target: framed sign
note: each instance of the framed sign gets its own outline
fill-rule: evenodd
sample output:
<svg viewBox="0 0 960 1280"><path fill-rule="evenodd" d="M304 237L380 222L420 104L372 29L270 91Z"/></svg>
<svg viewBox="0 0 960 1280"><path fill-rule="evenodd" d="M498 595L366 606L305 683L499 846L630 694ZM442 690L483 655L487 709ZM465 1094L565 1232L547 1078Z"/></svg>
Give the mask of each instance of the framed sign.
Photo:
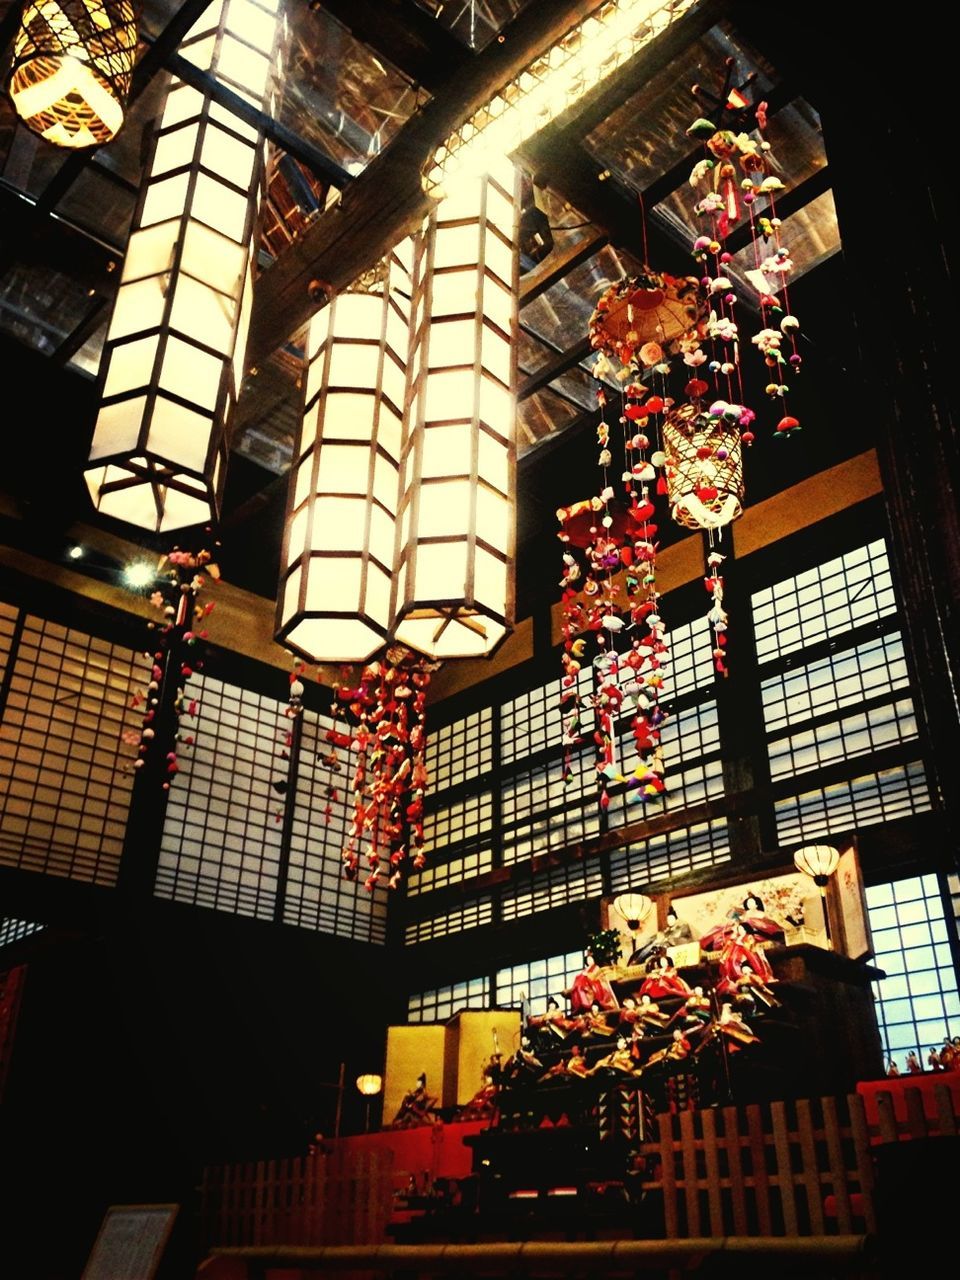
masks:
<svg viewBox="0 0 960 1280"><path fill-rule="evenodd" d="M153 1280L171 1233L179 1207L176 1203L150 1205L115 1205L108 1208L83 1273L82 1280Z"/></svg>

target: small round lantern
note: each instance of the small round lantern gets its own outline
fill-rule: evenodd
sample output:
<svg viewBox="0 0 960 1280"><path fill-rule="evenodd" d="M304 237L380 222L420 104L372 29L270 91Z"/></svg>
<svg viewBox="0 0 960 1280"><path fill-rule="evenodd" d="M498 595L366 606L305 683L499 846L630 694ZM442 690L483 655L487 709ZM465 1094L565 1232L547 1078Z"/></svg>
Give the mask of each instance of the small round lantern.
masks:
<svg viewBox="0 0 960 1280"><path fill-rule="evenodd" d="M626 921L631 932L637 932L649 916L653 908L653 901L648 897L642 894L628 893L620 895L614 899L613 906Z"/></svg>
<svg viewBox="0 0 960 1280"><path fill-rule="evenodd" d="M111 141L123 123L137 48L137 18L131 0L27 0L14 43L14 55L6 85L15 109L27 128L57 146L74 149L98 146Z"/></svg>
<svg viewBox="0 0 960 1280"><path fill-rule="evenodd" d="M668 411L663 423L663 434L666 478L672 517L678 524L691 529L716 529L741 516L744 490L739 416L742 409L721 402L707 410L692 402Z"/></svg>
<svg viewBox="0 0 960 1280"><path fill-rule="evenodd" d="M832 875L836 872L839 862L839 852L831 846L823 845L813 845L798 849L794 855L794 863L798 869L812 878L817 886L823 889Z"/></svg>

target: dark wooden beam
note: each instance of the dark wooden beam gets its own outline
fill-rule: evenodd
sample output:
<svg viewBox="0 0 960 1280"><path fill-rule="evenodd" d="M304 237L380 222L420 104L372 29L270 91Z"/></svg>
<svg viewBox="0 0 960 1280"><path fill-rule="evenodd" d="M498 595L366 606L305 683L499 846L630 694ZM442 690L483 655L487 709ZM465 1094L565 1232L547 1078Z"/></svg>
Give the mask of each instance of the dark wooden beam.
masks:
<svg viewBox="0 0 960 1280"><path fill-rule="evenodd" d="M569 348L561 352L552 360L524 380L519 387L517 394L518 401L523 401L584 360L594 350L588 338L584 338Z"/></svg>
<svg viewBox="0 0 960 1280"><path fill-rule="evenodd" d="M825 165L805 180L779 197L776 202L777 216L782 220L799 211L831 188L832 177L828 166ZM727 238L726 247L729 252L735 253L750 242L751 228L749 222L743 222L733 230Z"/></svg>
<svg viewBox="0 0 960 1280"><path fill-rule="evenodd" d="M474 56L447 28L414 3L404 0L323 0L323 8L335 17L354 37L406 75L415 83L431 91L448 79L451 73L471 61Z"/></svg>
<svg viewBox="0 0 960 1280"><path fill-rule="evenodd" d="M514 78L544 49L555 43L569 28L599 7L599 0L558 0L548 5L531 5L511 24L502 43L494 42L438 87L432 100L404 126L388 148L346 189L340 202L319 219L258 282L248 348L249 362L258 363L306 321L317 305L309 292L312 280L335 289L348 284L420 223L432 203L422 190L421 170L436 147L499 88Z"/></svg>
<svg viewBox="0 0 960 1280"><path fill-rule="evenodd" d="M202 70L177 53L171 53L165 59L166 69L228 110L244 122L259 130L265 138L305 165L324 183L342 188L352 180L348 172L320 148L300 136L274 118L259 110L215 77Z"/></svg>
<svg viewBox="0 0 960 1280"><path fill-rule="evenodd" d="M110 277L122 260L122 251L66 220L51 214L31 199L0 182L0 224L4 229L4 247L0 257L0 271L7 269L14 261L44 264L96 290L112 290L113 283Z"/></svg>
<svg viewBox="0 0 960 1280"><path fill-rule="evenodd" d="M593 228L584 239L571 244L561 251L552 253L541 265L539 269L529 273L521 279L519 305L521 309L546 291L553 285L600 250L609 241L606 232Z"/></svg>

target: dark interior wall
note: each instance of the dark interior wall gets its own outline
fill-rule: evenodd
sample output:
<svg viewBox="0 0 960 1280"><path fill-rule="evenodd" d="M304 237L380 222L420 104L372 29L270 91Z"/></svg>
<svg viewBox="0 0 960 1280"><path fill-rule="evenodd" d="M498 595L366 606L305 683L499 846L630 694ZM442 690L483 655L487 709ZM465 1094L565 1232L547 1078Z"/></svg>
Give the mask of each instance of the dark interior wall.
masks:
<svg viewBox="0 0 960 1280"><path fill-rule="evenodd" d="M101 923L83 936L52 927L15 948L30 957L10 1076L0 1115L0 1194L8 1211L4 1254L27 1262L46 1221L59 1224L43 1272L24 1270L6 1274L77 1276L105 1209L111 1203L178 1202L189 1208L204 1162L302 1154L314 1132L333 1133L339 1064L345 1062L343 1131L362 1129L361 1104L353 1081L360 1072L380 1069L388 1017L383 950L156 902L143 911Z"/></svg>

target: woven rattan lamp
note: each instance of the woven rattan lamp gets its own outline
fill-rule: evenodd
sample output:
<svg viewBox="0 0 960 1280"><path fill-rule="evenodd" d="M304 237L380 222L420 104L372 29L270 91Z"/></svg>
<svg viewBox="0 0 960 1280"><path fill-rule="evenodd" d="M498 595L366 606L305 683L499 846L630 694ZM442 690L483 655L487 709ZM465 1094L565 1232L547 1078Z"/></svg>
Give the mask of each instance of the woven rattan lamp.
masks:
<svg viewBox="0 0 960 1280"><path fill-rule="evenodd" d="M136 13L131 0L31 0L23 8L20 27L14 39L14 55L7 86L14 107L27 128L59 147L78 149L102 145L113 138L123 123L137 47Z"/></svg>

